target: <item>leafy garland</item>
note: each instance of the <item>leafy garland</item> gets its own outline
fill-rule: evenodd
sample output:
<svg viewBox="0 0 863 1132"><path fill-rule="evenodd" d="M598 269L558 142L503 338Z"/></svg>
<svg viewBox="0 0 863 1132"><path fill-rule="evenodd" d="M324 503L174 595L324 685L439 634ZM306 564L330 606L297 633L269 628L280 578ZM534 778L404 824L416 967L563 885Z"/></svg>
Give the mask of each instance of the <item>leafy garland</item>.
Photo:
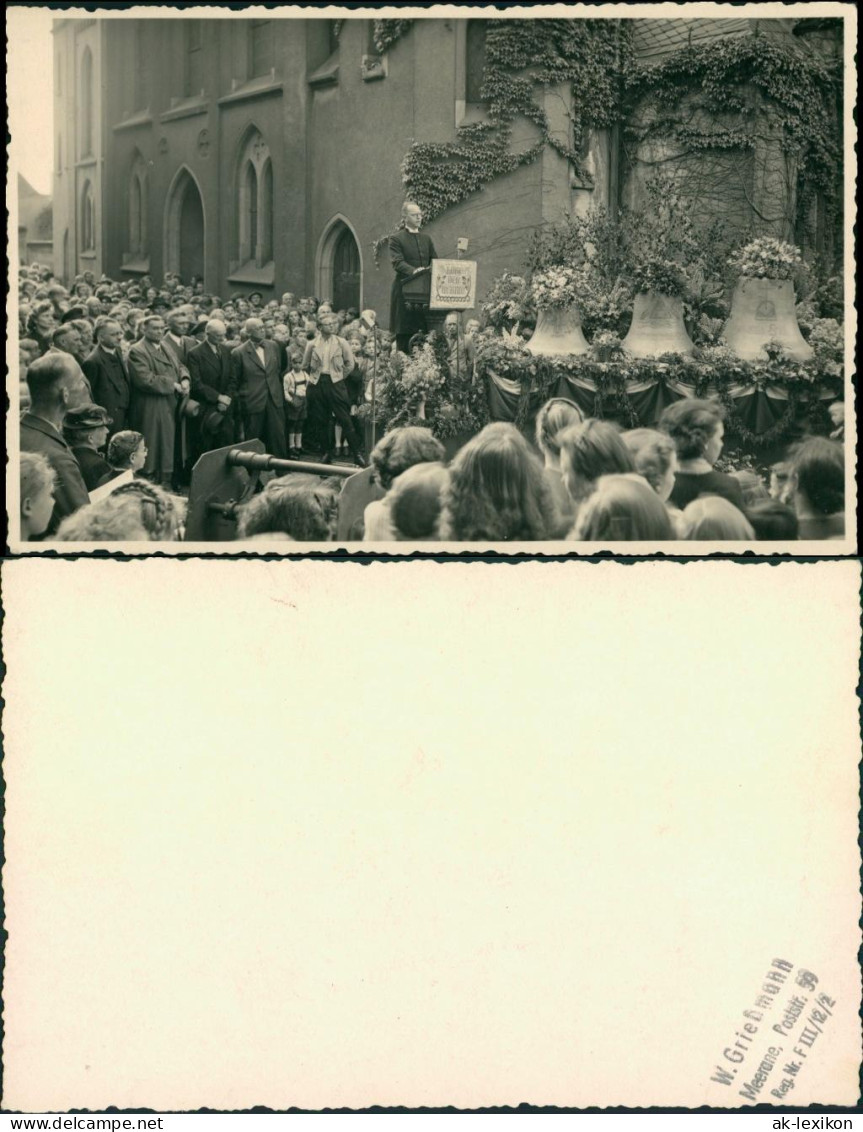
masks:
<svg viewBox="0 0 863 1132"><path fill-rule="evenodd" d="M421 206L426 220L431 220L495 179L537 160L547 144L567 159L582 177L586 177L582 155L588 129L608 127L618 117L623 86L620 57L628 54L629 36L624 22L599 20L487 20L485 65L481 93L485 104L486 120L458 127L455 142L441 143L414 142L402 162L402 176L408 195ZM572 144L552 134L544 107L534 97L544 87L569 81L577 94L578 110L572 118ZM513 122L524 117L537 128L537 141L519 153L510 149Z"/></svg>
<svg viewBox="0 0 863 1132"><path fill-rule="evenodd" d="M823 388L841 398L844 382L831 363L819 358L809 362L796 362L774 355L765 362L748 362L730 355L708 360L669 354L659 359L624 359L603 362L586 356L571 357L535 356L526 351L502 348L497 341L480 348L476 371L483 385L493 374L519 381L522 389L514 423L525 426L533 409L560 393L561 381L571 377L589 380L596 384L591 415L602 418L608 409L620 416L629 427L652 426L655 422L641 420L629 392L629 386L646 381L691 386L696 397L717 396L727 409L727 432L750 446L764 448L787 435L803 406L818 431L828 431L829 420L819 394ZM761 391L768 385L779 387L789 395L786 409L767 431L754 432L743 421L739 400L729 392L736 385L752 386Z"/></svg>

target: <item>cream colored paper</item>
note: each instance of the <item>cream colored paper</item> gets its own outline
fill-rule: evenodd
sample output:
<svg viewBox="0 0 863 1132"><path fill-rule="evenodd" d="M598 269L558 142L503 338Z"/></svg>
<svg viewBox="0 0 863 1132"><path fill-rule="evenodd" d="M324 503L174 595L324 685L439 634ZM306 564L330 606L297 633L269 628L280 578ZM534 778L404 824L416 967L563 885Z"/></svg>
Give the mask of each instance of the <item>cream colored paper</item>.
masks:
<svg viewBox="0 0 863 1132"><path fill-rule="evenodd" d="M856 472L854 439L857 433L852 377L855 357L855 146L857 133L853 115L857 92L856 62L857 17L855 4L829 1L818 3L748 3L732 7L722 3L647 3L538 5L502 9L471 7L470 15L510 19L548 17L620 18L679 17L786 19L823 16L843 19L845 43L845 214L846 340L845 345L846 403L846 535L831 541L772 542L768 548L757 542L620 543L567 543L437 544L437 550L493 549L500 553L528 552L533 554L594 553L606 549L618 554L641 555L656 552L704 555L718 551L801 555L856 553ZM19 449L17 299L17 178L22 155L35 138L54 137L51 82L44 82L39 67L50 67L50 56L39 55L55 14L39 4L8 11L7 92L12 140L9 150L7 204L11 212L8 233L10 247L9 334L7 343L9 412L7 424L7 445L11 468L16 468ZM246 19L256 15L284 19L308 18L308 8L286 3L278 9L250 7L238 10L212 5L200 8L151 5L91 12L81 9L63 9L62 18L162 18ZM285 543L257 541L240 546L232 543L91 544L75 543L73 553L108 552L138 554L264 554L285 552ZM434 11L404 7L368 9L333 6L316 10L320 16L354 19L389 16L442 19L463 17L467 10L461 5L434 4ZM8 478L7 507L10 518L10 545L13 551L37 554L53 551L68 552L69 543L21 543L19 523L19 486L15 474ZM354 552L397 553L428 550L428 543L345 544L344 548ZM334 544L320 543L304 548L334 552Z"/></svg>
<svg viewBox="0 0 863 1132"><path fill-rule="evenodd" d="M69 562L38 559L3 565L6 820L5 1108L33 1111L142 1106L163 1109L396 1105L748 1106L739 1093L768 1047L798 1045L805 1014L782 1042L771 1029L792 997L826 995L835 1004L784 1102L768 1095L781 1078L775 1068L759 1100L775 1104L855 1104L860 1051L857 665L860 569L855 562L748 566L731 563L467 563ZM711 1082L767 985L777 992L732 1086ZM802 971L818 977L813 991L795 985Z"/></svg>

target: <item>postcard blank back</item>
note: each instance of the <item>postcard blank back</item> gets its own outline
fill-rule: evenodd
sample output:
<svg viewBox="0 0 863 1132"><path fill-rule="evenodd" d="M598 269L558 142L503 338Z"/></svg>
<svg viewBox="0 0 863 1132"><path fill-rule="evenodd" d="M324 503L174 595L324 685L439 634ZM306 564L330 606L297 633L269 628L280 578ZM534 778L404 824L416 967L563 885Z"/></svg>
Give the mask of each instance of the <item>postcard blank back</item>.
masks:
<svg viewBox="0 0 863 1132"><path fill-rule="evenodd" d="M159 1109L405 1105L714 1106L855 1104L860 1053L857 667L860 569L853 561L773 565L581 562L506 564L22 560L4 565L6 846L5 1108L31 1111L144 1106Z"/></svg>

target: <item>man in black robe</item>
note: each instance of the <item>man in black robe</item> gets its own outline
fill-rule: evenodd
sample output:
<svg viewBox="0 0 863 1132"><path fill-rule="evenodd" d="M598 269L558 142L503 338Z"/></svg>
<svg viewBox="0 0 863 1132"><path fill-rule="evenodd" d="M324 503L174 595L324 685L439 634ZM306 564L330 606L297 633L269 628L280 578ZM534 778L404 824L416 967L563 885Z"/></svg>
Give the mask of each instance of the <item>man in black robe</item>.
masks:
<svg viewBox="0 0 863 1132"><path fill-rule="evenodd" d="M406 201L402 209L403 227L389 239L390 256L395 275L391 291L390 330L395 335L397 349L407 354L410 340L416 332L426 331L426 309L405 300L402 288L405 282L430 269L431 260L438 257L430 237L420 232L422 213L417 203Z"/></svg>

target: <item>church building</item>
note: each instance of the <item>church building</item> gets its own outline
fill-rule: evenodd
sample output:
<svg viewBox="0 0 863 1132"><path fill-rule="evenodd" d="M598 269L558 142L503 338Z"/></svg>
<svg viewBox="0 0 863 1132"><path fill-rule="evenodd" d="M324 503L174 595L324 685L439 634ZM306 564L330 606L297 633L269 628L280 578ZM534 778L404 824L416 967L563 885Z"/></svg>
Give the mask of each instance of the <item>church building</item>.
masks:
<svg viewBox="0 0 863 1132"><path fill-rule="evenodd" d="M117 279L150 275L156 283L168 271L203 279L205 290L223 297L258 290L267 300L288 291L330 299L338 307L376 308L386 322L391 277L386 251L376 264L374 243L396 226L405 196L400 163L413 141L450 143L460 125L482 120L485 19L416 19L408 32L382 52L375 46L374 21L362 19L238 18L227 9L213 8L207 19L123 18L57 19L54 26L54 270L65 281L86 269ZM455 256L458 237L469 239L468 255L478 261L478 296L502 270L521 270L527 239L536 226L598 203L612 209L639 201L639 177L612 131L592 131L586 157L590 180L574 178L571 166L553 147L439 215L428 227L440 256ZM687 41L752 34L755 24L770 24L776 35L795 36L795 20L635 19L632 40L640 58L658 59ZM541 94L550 125L565 137L573 93L562 84ZM512 145L529 144L530 122L514 124ZM752 190L770 198L776 186L766 183Z"/></svg>

